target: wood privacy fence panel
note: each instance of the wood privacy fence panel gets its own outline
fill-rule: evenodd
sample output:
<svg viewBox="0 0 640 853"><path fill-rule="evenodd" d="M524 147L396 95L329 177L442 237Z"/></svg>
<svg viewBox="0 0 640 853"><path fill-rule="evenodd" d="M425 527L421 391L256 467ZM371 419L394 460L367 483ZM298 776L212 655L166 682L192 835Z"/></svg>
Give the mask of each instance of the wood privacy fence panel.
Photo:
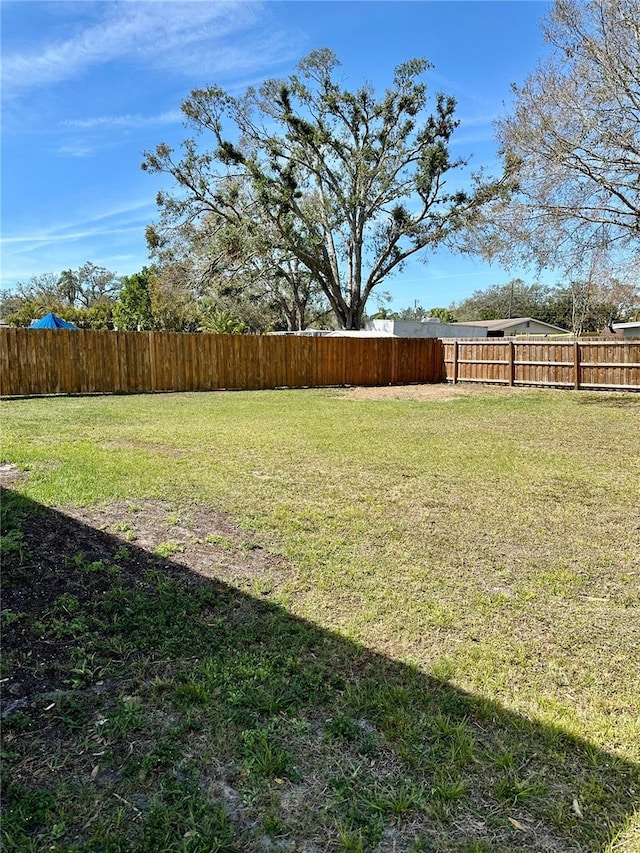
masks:
<svg viewBox="0 0 640 853"><path fill-rule="evenodd" d="M437 339L363 338L221 335L154 332L123 332L80 330L0 328L0 393L5 396L65 393L90 393L217 390L222 389L264 389L280 387L316 387L340 385L377 385L439 382L443 380L443 343Z"/></svg>
<svg viewBox="0 0 640 853"><path fill-rule="evenodd" d="M443 343L446 381L492 383L519 386L546 386L606 390L640 390L640 341L621 342L615 341L497 341L476 340L472 341L448 341Z"/></svg>

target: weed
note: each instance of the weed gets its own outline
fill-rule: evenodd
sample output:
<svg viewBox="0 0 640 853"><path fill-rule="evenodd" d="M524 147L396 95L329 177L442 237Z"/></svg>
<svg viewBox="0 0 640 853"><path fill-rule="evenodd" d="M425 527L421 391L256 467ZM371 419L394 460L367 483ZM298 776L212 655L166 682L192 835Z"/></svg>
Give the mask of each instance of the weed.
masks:
<svg viewBox="0 0 640 853"><path fill-rule="evenodd" d="M325 725L325 731L330 735L337 738L352 741L356 739L362 731L356 721L349 715L341 714L329 719Z"/></svg>
<svg viewBox="0 0 640 853"><path fill-rule="evenodd" d="M278 814L272 812L268 812L263 816L262 825L265 833L272 838L281 837L287 832L287 824L282 820Z"/></svg>
<svg viewBox="0 0 640 853"><path fill-rule="evenodd" d="M485 757L488 762L498 768L508 773L515 770L518 765L523 759L522 750L520 744L508 745L502 744L493 750L487 752Z"/></svg>
<svg viewBox="0 0 640 853"><path fill-rule="evenodd" d="M6 628L24 619L27 615L26 613L19 611L15 611L9 608L2 610L0 614L4 628Z"/></svg>
<svg viewBox="0 0 640 853"><path fill-rule="evenodd" d="M279 744L275 742L272 733L267 730L256 729L242 732L242 736L244 755L244 768L248 775L266 778L292 777L292 770L289 757Z"/></svg>
<svg viewBox="0 0 640 853"><path fill-rule="evenodd" d="M224 550L231 551L235 550L235 545L231 540L224 536L216 534L210 534L205 537L205 541L209 544L213 544L223 549Z"/></svg>
<svg viewBox="0 0 640 853"><path fill-rule="evenodd" d="M179 743L170 741L166 738L159 742L156 748L151 752L143 757L139 764L136 760L136 769L143 778L150 774L170 768L174 765L180 757L181 753L181 748Z"/></svg>
<svg viewBox="0 0 640 853"><path fill-rule="evenodd" d="M10 841L15 851L19 850L21 844L26 845L29 840L29 836L47 823L55 809L55 799L51 791L44 788L38 788L32 789L20 784L9 783L3 786L7 807L3 810L4 814L3 819L2 834L5 841Z"/></svg>
<svg viewBox="0 0 640 853"><path fill-rule="evenodd" d="M179 705L186 708L199 704L204 705L209 701L210 695L206 687L202 684L197 682L189 682L177 684L172 691L172 699Z"/></svg>
<svg viewBox="0 0 640 853"><path fill-rule="evenodd" d="M422 790L411 782L401 780L396 783L394 779L377 790L373 803L374 807L386 815L402 818L408 812L418 807L422 804L424 797Z"/></svg>
<svg viewBox="0 0 640 853"><path fill-rule="evenodd" d="M17 711L6 717L6 718L3 722L3 731L19 734L28 731L32 724L32 719L26 714L21 711Z"/></svg>
<svg viewBox="0 0 640 853"><path fill-rule="evenodd" d="M338 838L340 849L344 853L364 853L365 849L365 843L361 832L339 825L337 829Z"/></svg>
<svg viewBox="0 0 640 853"><path fill-rule="evenodd" d="M183 543L167 541L159 544L155 547L153 552L155 556L166 559L176 554L184 551L185 547Z"/></svg>
<svg viewBox="0 0 640 853"><path fill-rule="evenodd" d="M496 787L496 794L501 801L510 803L512 805L520 805L529 802L532 798L543 795L546 789L545 784L529 780L519 780L510 774L500 779Z"/></svg>
<svg viewBox="0 0 640 853"><path fill-rule="evenodd" d="M69 671L72 676L71 681L71 686L76 689L85 685L88 683L100 680L104 673L104 665L99 660L97 653L93 652L89 652L83 647L76 647L71 649Z"/></svg>
<svg viewBox="0 0 640 853"><path fill-rule="evenodd" d="M445 776L434 780L431 790L432 796L444 803L450 804L455 802L464 796L467 787L465 782L461 779L455 779Z"/></svg>
<svg viewBox="0 0 640 853"><path fill-rule="evenodd" d="M139 812L141 825L137 833L135 848L143 853L156 853L161 850L179 849L199 853L233 853L236 831L225 809L221 804L208 802L194 781L165 778L164 783L160 785L145 812Z"/></svg>
<svg viewBox="0 0 640 853"><path fill-rule="evenodd" d="M24 552L23 533L18 529L9 529L6 533L0 536L0 555L5 558L12 554L16 555L21 564L24 559Z"/></svg>
<svg viewBox="0 0 640 853"><path fill-rule="evenodd" d="M116 712L109 715L107 719L107 724L105 728L109 735L125 741L132 733L139 732L144 728L145 720L138 702L125 700L120 708Z"/></svg>

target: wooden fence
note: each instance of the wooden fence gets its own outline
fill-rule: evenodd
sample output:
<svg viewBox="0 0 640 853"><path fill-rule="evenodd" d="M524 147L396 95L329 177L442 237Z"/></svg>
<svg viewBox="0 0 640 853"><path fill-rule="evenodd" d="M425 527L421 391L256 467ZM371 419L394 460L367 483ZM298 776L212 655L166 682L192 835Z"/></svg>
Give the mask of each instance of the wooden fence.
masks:
<svg viewBox="0 0 640 853"><path fill-rule="evenodd" d="M553 386L562 388L640 391L640 342L499 340L443 341L437 339L261 336L0 328L0 392L4 397L64 393L118 393L166 391L201 391L225 389L265 389L281 387L312 387L451 382L492 383L519 386Z"/></svg>
<svg viewBox="0 0 640 853"><path fill-rule="evenodd" d="M441 341L436 339L362 338L227 335L44 329L0 328L0 393L4 396L21 396L42 394L177 391L201 391L223 389L264 389L282 387L315 387L349 385L377 385L442 382L443 354Z"/></svg>
<svg viewBox="0 0 640 853"><path fill-rule="evenodd" d="M446 380L452 382L471 382L504 384L512 386L548 386L577 389L610 390L640 390L640 342L591 341L479 340L468 341L457 340L443 342Z"/></svg>

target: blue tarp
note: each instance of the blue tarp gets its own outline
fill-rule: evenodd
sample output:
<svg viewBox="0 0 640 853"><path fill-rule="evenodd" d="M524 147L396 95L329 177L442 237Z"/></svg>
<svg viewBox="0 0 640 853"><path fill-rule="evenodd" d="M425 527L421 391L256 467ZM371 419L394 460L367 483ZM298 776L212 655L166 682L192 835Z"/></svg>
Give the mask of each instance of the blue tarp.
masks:
<svg viewBox="0 0 640 853"><path fill-rule="evenodd" d="M75 329L79 328L72 323L65 320L50 312L39 320L32 323L28 328L44 328L51 329L56 328Z"/></svg>

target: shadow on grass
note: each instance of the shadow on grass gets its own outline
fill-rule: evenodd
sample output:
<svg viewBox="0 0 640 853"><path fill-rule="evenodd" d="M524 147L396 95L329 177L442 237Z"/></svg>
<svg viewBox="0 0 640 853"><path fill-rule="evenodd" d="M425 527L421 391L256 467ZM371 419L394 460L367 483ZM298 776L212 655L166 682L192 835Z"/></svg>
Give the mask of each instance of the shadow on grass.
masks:
<svg viewBox="0 0 640 853"><path fill-rule="evenodd" d="M3 843L3 850L183 851L464 851L603 850L626 824L640 788L639 769L555 728L542 726L406 666L295 617L273 602L247 595L213 577L203 577L7 490L3 496Z"/></svg>

